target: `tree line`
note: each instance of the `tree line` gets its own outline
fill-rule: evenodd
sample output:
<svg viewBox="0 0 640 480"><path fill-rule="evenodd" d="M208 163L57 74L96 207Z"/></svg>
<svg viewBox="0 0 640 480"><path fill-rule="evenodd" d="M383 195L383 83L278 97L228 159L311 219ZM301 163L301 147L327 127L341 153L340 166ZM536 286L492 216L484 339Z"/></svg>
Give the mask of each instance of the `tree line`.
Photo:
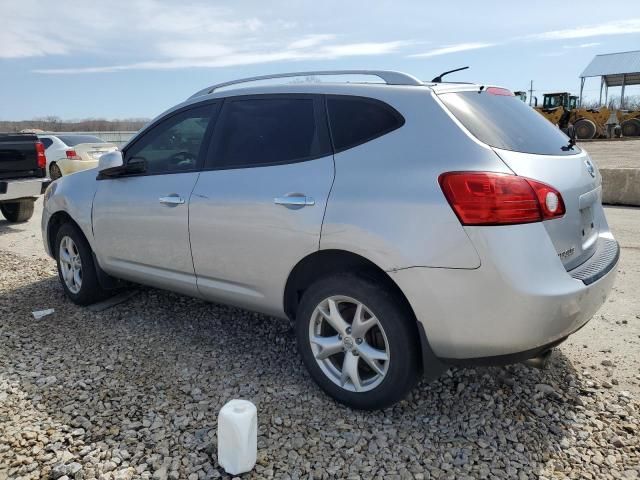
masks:
<svg viewBox="0 0 640 480"><path fill-rule="evenodd" d="M625 102L624 109L634 111L640 110L640 95L625 95ZM610 96L605 106L609 108L610 110L615 109L620 109L620 96ZM596 109L600 107L599 103L597 99L592 99L587 101L583 101L583 107L590 109Z"/></svg>
<svg viewBox="0 0 640 480"><path fill-rule="evenodd" d="M149 122L149 119L143 118L113 119L115 120L98 119L64 120L56 116L46 116L32 119L33 120L11 121L0 121L0 132L20 132L24 130L39 130L57 132L71 132L94 131L108 132L109 131L136 131L140 129Z"/></svg>

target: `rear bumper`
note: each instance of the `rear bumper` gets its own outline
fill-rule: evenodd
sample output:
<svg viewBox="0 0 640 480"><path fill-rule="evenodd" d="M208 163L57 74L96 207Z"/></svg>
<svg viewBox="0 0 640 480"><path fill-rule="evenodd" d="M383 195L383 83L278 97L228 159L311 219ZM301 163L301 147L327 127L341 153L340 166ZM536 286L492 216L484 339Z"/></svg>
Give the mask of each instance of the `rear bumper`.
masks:
<svg viewBox="0 0 640 480"><path fill-rule="evenodd" d="M36 197L42 194L50 182L49 178L27 178L29 179L6 180L0 180L0 202L13 200L23 198Z"/></svg>
<svg viewBox="0 0 640 480"><path fill-rule="evenodd" d="M483 363L503 363L501 357L534 355L548 346L561 341L587 323L605 301L615 280L619 247L609 232L601 234L600 242L615 243L615 255L604 263L602 274L589 284L572 276L573 272L566 272L542 224L531 224L512 228L492 227L488 229L479 228L468 232L482 259L482 267L472 270L417 267L388 272L406 295L418 319L424 328L431 348L437 357L455 363L479 361Z"/></svg>
<svg viewBox="0 0 640 480"><path fill-rule="evenodd" d="M93 168L96 168L98 164L98 160L76 160L62 159L56 162L63 175L68 175L76 172L85 170Z"/></svg>

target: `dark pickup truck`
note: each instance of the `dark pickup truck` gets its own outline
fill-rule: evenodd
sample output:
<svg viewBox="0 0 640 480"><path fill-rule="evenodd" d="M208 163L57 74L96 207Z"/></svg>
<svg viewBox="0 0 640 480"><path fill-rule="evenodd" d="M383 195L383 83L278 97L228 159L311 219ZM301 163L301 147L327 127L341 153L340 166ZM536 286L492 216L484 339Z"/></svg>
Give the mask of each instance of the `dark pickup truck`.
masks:
<svg viewBox="0 0 640 480"><path fill-rule="evenodd" d="M36 135L30 134L0 134L0 212L10 222L23 222L29 220L33 214L35 199L42 194L50 182L46 175L46 165L45 148Z"/></svg>

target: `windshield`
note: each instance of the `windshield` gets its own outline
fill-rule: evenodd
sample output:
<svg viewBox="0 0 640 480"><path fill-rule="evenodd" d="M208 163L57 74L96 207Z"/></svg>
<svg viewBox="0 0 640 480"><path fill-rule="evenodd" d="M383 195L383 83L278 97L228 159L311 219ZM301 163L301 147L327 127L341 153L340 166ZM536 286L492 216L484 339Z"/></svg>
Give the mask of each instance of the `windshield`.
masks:
<svg viewBox="0 0 640 480"><path fill-rule="evenodd" d="M79 144L90 143L106 143L98 137L90 135L66 135L64 136L58 136L58 138L68 146L74 146Z"/></svg>
<svg viewBox="0 0 640 480"><path fill-rule="evenodd" d="M568 148L569 138L557 127L532 108L528 106L515 96L489 93L485 91L470 91L440 94L439 97L451 112L478 140L492 147L526 153L546 155L571 155L579 153L580 149L576 146Z"/></svg>

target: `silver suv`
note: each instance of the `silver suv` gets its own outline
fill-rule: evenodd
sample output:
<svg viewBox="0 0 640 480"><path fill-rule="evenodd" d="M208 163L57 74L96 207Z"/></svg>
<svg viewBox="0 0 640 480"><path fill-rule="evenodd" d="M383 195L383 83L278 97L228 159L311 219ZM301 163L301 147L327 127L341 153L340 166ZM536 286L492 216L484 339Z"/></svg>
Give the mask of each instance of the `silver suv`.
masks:
<svg viewBox="0 0 640 480"><path fill-rule="evenodd" d="M296 324L298 348L311 377L330 395L349 406L366 409L386 407L403 398L422 376L436 378L450 364L501 364L539 358L585 324L605 301L614 281L620 248L610 232L601 203L601 177L586 152L506 89L483 85L423 82L405 73L382 71L290 73L273 77L354 73L379 76L383 83L295 83L237 88L248 79L209 87L156 118L120 151L101 156L98 168L58 179L46 192L42 228L46 250L56 259L63 289L73 302L83 305L99 300L124 279L293 320Z"/></svg>

